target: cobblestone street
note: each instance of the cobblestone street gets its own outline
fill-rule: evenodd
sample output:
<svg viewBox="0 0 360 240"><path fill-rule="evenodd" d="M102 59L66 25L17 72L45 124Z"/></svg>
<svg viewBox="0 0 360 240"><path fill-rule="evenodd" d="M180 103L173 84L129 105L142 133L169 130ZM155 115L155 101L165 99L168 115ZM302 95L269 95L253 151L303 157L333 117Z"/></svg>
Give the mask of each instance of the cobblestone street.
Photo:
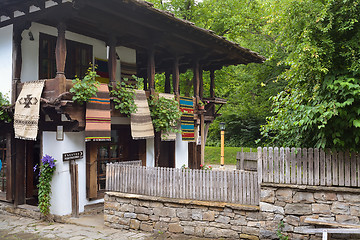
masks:
<svg viewBox="0 0 360 240"><path fill-rule="evenodd" d="M201 239L199 238L195 238L182 235L171 235L159 233L153 233L139 232L128 230L122 230L112 229L104 226L98 227L80 226L72 224L51 223L33 219L11 215L3 212L0 216L0 239L3 240L48 240L52 239L61 240L89 240L120 240L145 239L143 240L156 239L160 240L165 239Z"/></svg>

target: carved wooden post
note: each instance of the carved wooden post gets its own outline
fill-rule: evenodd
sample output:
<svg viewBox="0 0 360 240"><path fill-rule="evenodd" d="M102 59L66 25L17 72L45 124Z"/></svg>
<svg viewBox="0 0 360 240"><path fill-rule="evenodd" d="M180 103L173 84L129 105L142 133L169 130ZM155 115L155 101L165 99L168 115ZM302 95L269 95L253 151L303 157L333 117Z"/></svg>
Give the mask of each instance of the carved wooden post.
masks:
<svg viewBox="0 0 360 240"><path fill-rule="evenodd" d="M214 70L212 70L214 69L210 70L210 98L214 98L215 97L214 93L215 81L214 83L215 77Z"/></svg>
<svg viewBox="0 0 360 240"><path fill-rule="evenodd" d="M148 54L148 78L150 93L152 96L155 92L155 50L154 45L152 45L149 47Z"/></svg>
<svg viewBox="0 0 360 240"><path fill-rule="evenodd" d="M116 56L116 38L112 36L109 41L109 58L108 63L109 75L109 79L110 83L115 83L116 79L116 67L117 63Z"/></svg>
<svg viewBox="0 0 360 240"><path fill-rule="evenodd" d="M21 45L23 28L21 27L14 27L13 34L13 50L12 55L13 61L13 72L12 91L11 102L13 105L16 101L18 94L17 88L17 84L21 82L21 78L22 60L22 52Z"/></svg>
<svg viewBox="0 0 360 240"><path fill-rule="evenodd" d="M167 71L165 73L165 93L170 93L171 91L170 77L170 73L171 72Z"/></svg>
<svg viewBox="0 0 360 240"><path fill-rule="evenodd" d="M194 73L193 80L194 96L196 99L196 104L198 104L199 100L199 90L200 82L199 69L200 69L199 65L199 61L197 58L194 63L193 70L193 75Z"/></svg>
<svg viewBox="0 0 360 240"><path fill-rule="evenodd" d="M174 60L173 69L173 75L172 73L173 81L173 91L176 96L179 96L179 58L177 55Z"/></svg>
<svg viewBox="0 0 360 240"><path fill-rule="evenodd" d="M56 94L58 95L66 91L66 84L65 69L66 57L67 53L66 46L66 41L65 37L66 25L64 22L60 22L57 27L58 33L57 41L56 46L55 52L56 58L56 65L57 69L56 76L57 87L58 87L57 91L55 90Z"/></svg>

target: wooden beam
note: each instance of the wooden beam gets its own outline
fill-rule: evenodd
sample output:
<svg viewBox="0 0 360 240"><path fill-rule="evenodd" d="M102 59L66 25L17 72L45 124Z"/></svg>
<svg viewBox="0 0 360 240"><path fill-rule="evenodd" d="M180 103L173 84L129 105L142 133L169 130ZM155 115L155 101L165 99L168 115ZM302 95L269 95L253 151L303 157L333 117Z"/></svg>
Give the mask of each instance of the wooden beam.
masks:
<svg viewBox="0 0 360 240"><path fill-rule="evenodd" d="M57 89L54 90L58 93L54 95L59 95L64 92L66 91L66 81L65 72L66 54L67 56L66 41L65 36L66 26L65 22L61 21L57 26L58 34L55 52L56 58L56 64L57 70L56 75Z"/></svg>
<svg viewBox="0 0 360 240"><path fill-rule="evenodd" d="M111 36L109 42L109 59L108 63L109 73L109 77L110 83L115 83L116 79L116 68L117 63L116 54L116 38L113 36Z"/></svg>

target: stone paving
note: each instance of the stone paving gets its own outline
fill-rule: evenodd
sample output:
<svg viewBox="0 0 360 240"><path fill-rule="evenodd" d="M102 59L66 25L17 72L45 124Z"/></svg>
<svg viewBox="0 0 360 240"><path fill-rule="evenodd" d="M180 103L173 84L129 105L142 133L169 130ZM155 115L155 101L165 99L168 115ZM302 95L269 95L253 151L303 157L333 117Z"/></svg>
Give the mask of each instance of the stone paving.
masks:
<svg viewBox="0 0 360 240"><path fill-rule="evenodd" d="M105 226L95 226L97 227L81 226L71 224L51 223L24 217L17 216L6 213L0 213L0 240L38 240L36 239L44 240L51 240L49 239L61 240L65 239L72 240L84 240L82 239L91 240L123 240L142 239L147 240L152 239L156 239L160 240L165 239L195 239L199 240L200 238L191 237L182 235L172 235L160 233L150 233L127 230L122 230L112 229Z"/></svg>

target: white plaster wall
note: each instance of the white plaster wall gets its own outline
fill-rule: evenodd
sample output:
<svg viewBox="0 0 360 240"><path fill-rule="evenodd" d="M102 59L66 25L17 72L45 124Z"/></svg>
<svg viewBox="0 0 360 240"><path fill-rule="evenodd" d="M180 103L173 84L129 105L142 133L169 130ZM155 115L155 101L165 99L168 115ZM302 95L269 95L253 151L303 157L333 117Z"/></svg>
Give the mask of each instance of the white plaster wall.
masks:
<svg viewBox="0 0 360 240"><path fill-rule="evenodd" d="M186 141L182 141L182 138L181 133L177 133L176 135L175 148L175 168L180 168L185 164L187 167L188 165L188 142Z"/></svg>
<svg viewBox="0 0 360 240"><path fill-rule="evenodd" d="M38 79L38 73L39 65L38 61L39 57L39 32L54 36L57 36L57 29L53 27L33 22L29 30L25 30L22 34L23 38L22 43L23 65L22 68L22 82L30 81ZM95 58L107 59L107 47L105 42L99 40L75 33L66 30L66 39L83 43L93 46L93 63ZM122 61L129 62L136 62L136 50L123 47L117 47L117 52ZM120 80L120 62L118 61L117 75L116 78ZM34 37L34 41L30 41L29 35L29 31L31 31Z"/></svg>
<svg viewBox="0 0 360 240"><path fill-rule="evenodd" d="M1 81L0 91L4 94L8 94L10 100L11 94L12 72L12 43L13 29L13 25L9 25L0 29L0 74L1 78L0 83Z"/></svg>
<svg viewBox="0 0 360 240"><path fill-rule="evenodd" d="M43 132L43 155L47 154L53 157L57 160L56 165L56 171L53 177L52 184L52 192L50 213L58 215L64 215L71 214L72 211L71 206L71 190L70 181L69 162L62 162L62 154L67 152L84 151L84 158L75 161L78 165L79 205L79 212L84 212L84 206L93 203L101 202L104 200L88 201L86 197L86 164L85 137L84 132L76 132L64 133L64 141L56 141L56 132Z"/></svg>
<svg viewBox="0 0 360 240"><path fill-rule="evenodd" d="M154 167L155 165L155 161L154 138L148 138L150 139L146 139L146 166L149 167Z"/></svg>

